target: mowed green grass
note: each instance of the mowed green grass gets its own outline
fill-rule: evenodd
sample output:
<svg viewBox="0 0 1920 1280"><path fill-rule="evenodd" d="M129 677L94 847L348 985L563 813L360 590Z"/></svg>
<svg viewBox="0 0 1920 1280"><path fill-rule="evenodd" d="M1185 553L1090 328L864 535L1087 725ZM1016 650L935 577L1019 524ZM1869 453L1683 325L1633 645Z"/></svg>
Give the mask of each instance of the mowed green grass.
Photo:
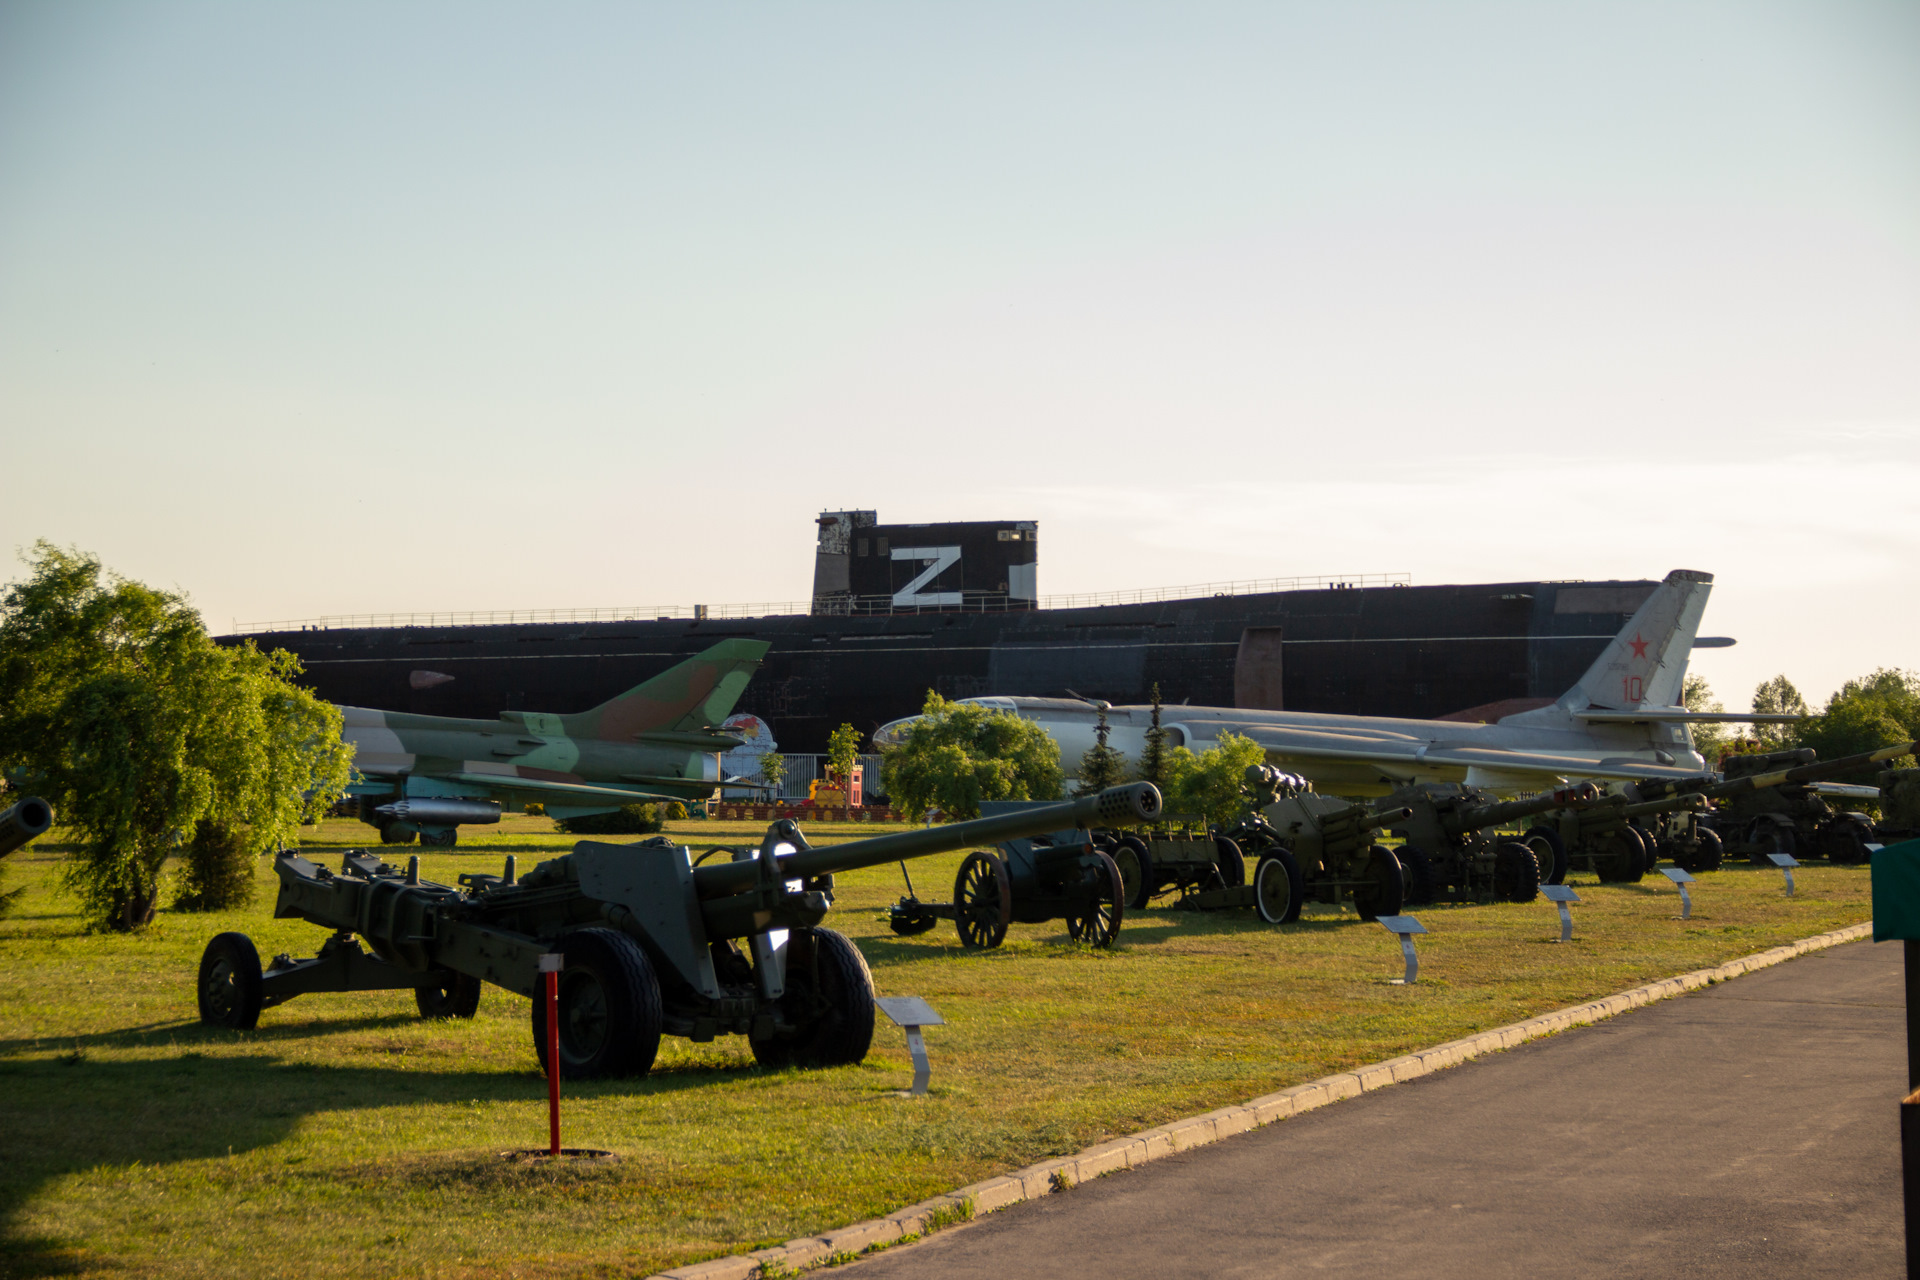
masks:
<svg viewBox="0 0 1920 1280"><path fill-rule="evenodd" d="M564 1141L619 1152L614 1164L555 1168L503 1161L501 1151L545 1145L545 1087L531 1051L527 1001L490 987L473 1022L424 1023L407 992L305 997L265 1012L253 1033L206 1030L196 1020L193 977L206 939L225 929L250 933L262 953L310 954L325 935L312 925L272 920L270 872L252 909L218 916L167 914L139 937L86 934L56 879L62 845L47 839L8 859L8 884L28 888L13 917L0 923L0 1271L7 1275L624 1277L818 1232L1103 1139L1870 917L1866 869L1807 865L1790 900L1777 871L1735 867L1701 877L1689 923L1664 877L1622 887L1577 877L1576 941L1561 947L1551 904L1425 908L1419 985L1390 986L1403 967L1393 938L1347 913L1313 908L1298 926L1274 930L1247 913L1198 915L1157 908L1128 918L1115 951L1074 946L1060 925L1015 926L999 951L963 952L948 923L910 940L889 933L883 911L902 889L896 866L842 876L831 924L854 937L882 993L926 996L951 1024L928 1032L934 1095L896 1099L912 1075L901 1033L883 1022L864 1065L819 1072L762 1072L738 1038L701 1046L670 1039L649 1078L567 1087ZM541 820L518 819L449 853L423 856L424 874L443 883L517 853L522 871L570 845ZM911 864L923 897L944 897L962 854ZM749 839L758 825L677 823L690 844ZM329 822L309 844L312 857L365 839L366 827ZM877 827L811 827L816 844L875 833Z"/></svg>

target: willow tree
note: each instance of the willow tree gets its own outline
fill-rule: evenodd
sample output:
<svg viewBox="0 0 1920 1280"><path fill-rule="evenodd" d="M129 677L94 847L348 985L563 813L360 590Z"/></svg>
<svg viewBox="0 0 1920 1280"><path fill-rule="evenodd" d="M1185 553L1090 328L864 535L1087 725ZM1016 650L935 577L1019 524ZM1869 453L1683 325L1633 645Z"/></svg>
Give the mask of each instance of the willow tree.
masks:
<svg viewBox="0 0 1920 1280"><path fill-rule="evenodd" d="M153 918L168 858L179 852L187 863L183 904L207 909L235 905L251 893L253 857L294 838L301 824L318 816L344 792L350 768L338 710L294 685L299 661L286 652L261 653L250 643L219 647L183 597L106 573L97 558L41 542L27 558L30 575L0 596L0 764L27 775L80 839L64 874L92 924L131 929Z"/></svg>

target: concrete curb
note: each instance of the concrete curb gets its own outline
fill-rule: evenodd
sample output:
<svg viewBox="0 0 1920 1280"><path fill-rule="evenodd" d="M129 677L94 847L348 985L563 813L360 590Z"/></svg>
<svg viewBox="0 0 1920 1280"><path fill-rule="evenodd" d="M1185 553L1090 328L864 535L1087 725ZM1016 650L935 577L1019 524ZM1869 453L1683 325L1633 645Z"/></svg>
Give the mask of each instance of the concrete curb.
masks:
<svg viewBox="0 0 1920 1280"><path fill-rule="evenodd" d="M1502 1027L1291 1088L1090 1147L1075 1155L1050 1159L1009 1174L979 1182L888 1215L749 1254L715 1259L660 1273L649 1280L763 1280L835 1260L844 1261L863 1251L1056 1192L1121 1169L1131 1168L1299 1114L1412 1079L1577 1026L1591 1024L1644 1005L1718 983L1816 951L1871 936L1872 923L1866 922Z"/></svg>

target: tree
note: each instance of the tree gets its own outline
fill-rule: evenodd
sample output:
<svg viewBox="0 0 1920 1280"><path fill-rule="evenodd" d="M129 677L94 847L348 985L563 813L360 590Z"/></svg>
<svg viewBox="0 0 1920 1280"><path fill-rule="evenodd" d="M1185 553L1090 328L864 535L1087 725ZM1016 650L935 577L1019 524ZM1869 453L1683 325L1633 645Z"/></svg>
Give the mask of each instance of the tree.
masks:
<svg viewBox="0 0 1920 1280"><path fill-rule="evenodd" d="M844 723L831 733L828 741L827 762L831 776L839 781L851 800L852 771L858 759L860 734L852 725Z"/></svg>
<svg viewBox="0 0 1920 1280"><path fill-rule="evenodd" d="M1225 822L1244 808L1243 788L1247 767L1266 763L1265 749L1250 738L1229 732L1220 733L1215 746L1196 754L1182 745L1168 751L1167 780L1164 786L1167 813L1198 814L1208 821Z"/></svg>
<svg viewBox="0 0 1920 1280"><path fill-rule="evenodd" d="M1695 749L1712 769L1727 744L1728 735L1723 725L1715 723L1702 723L1688 726ZM1716 699L1704 678L1690 673L1685 677L1681 703L1686 710L1698 713L1719 713L1724 711L1723 705Z"/></svg>
<svg viewBox="0 0 1920 1280"><path fill-rule="evenodd" d="M1831 697L1823 713L1789 729L1794 730L1794 744L1814 748L1821 759L1837 759L1905 741L1920 739L1920 673L1884 668L1864 677L1848 681ZM1862 779L1873 770L1863 772Z"/></svg>
<svg viewBox="0 0 1920 1280"><path fill-rule="evenodd" d="M1809 708L1803 697L1791 682L1782 674L1760 683L1755 689L1751 709L1756 714L1809 714ZM1793 724L1757 724L1752 727L1752 736L1764 751L1776 750L1797 742L1799 727Z"/></svg>
<svg viewBox="0 0 1920 1280"><path fill-rule="evenodd" d="M1166 734L1161 724L1162 712L1162 699L1159 685L1156 681L1150 688L1151 706L1150 726L1145 735L1145 746L1142 754L1140 772L1140 778L1163 788L1168 776L1168 750L1166 744Z"/></svg>
<svg viewBox="0 0 1920 1280"><path fill-rule="evenodd" d="M892 805L916 818L937 807L947 817L964 819L978 816L981 801L1058 799L1063 781L1058 746L1041 726L1027 719L972 703L952 702L929 690L921 715L906 728L899 742L885 751L881 771Z"/></svg>
<svg viewBox="0 0 1920 1280"><path fill-rule="evenodd" d="M759 757L759 773L771 789L768 794L769 801L777 801L781 785L786 773L786 762L784 756L776 752L768 751Z"/></svg>
<svg viewBox="0 0 1920 1280"><path fill-rule="evenodd" d="M293 654L214 645L196 612L180 597L105 573L98 559L42 542L27 559L31 574L0 597L0 765L27 773L81 840L65 875L92 923L127 929L150 921L160 897L164 865L175 851L188 856L184 901L194 907L232 907L252 892L252 858L296 838L301 822L317 818L343 794L350 768L339 711L291 683L301 670Z"/></svg>
<svg viewBox="0 0 1920 1280"><path fill-rule="evenodd" d="M1110 727L1106 715L1106 709L1103 704L1097 708L1096 743L1082 755L1078 771L1079 785L1074 793L1079 796L1093 794L1126 780L1126 759L1123 753L1109 746Z"/></svg>

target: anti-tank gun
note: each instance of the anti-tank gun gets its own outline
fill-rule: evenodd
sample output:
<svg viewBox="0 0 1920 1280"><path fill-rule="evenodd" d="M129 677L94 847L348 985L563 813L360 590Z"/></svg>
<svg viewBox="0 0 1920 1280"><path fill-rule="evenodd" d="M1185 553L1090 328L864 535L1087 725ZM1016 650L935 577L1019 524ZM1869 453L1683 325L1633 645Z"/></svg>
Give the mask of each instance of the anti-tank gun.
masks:
<svg viewBox="0 0 1920 1280"><path fill-rule="evenodd" d="M1375 840L1376 831L1406 817L1410 810L1392 805L1377 809L1314 793L1305 780L1261 764L1247 768L1243 788L1248 804L1244 814L1221 833L1247 857L1258 859L1249 885L1196 892L1181 903L1204 909L1252 905L1269 924L1295 922L1306 900L1334 905L1350 901L1363 921L1397 914L1404 908L1406 883L1402 865L1393 850Z"/></svg>
<svg viewBox="0 0 1920 1280"><path fill-rule="evenodd" d="M292 853L275 859L280 885L275 917L304 919L335 931L312 960L279 956L263 970L252 942L238 933L220 934L208 945L198 973L201 1019L241 1030L255 1025L262 1009L310 992L412 989L423 1016L473 1016L483 981L531 997L543 955L559 953L559 1070L569 1078L641 1075L650 1068L663 1033L705 1042L726 1034L745 1035L756 1060L773 1067L855 1064L867 1054L873 1027L873 987L865 961L848 938L820 924L831 906L835 873L1069 828L1129 824L1157 817L1161 800L1152 785L1136 783L1070 802L815 849L792 820L773 822L757 848L719 848L695 858L662 836L628 846L588 841L518 878L511 856L502 875L464 874L455 887L422 880L417 856L401 871L366 853L346 853L338 873ZM534 1000L532 1022L535 1048L547 1070L544 1001Z"/></svg>
<svg viewBox="0 0 1920 1280"><path fill-rule="evenodd" d="M1409 880L1408 903L1417 905L1435 901L1466 902L1528 902L1537 897L1540 885L1560 882L1566 869L1560 850L1539 825L1517 839L1499 834L1499 830L1555 810L1591 803L1599 792L1589 783L1502 802L1476 788L1452 783L1402 786L1385 801L1405 807L1411 814L1390 829L1403 840L1399 853Z"/></svg>

